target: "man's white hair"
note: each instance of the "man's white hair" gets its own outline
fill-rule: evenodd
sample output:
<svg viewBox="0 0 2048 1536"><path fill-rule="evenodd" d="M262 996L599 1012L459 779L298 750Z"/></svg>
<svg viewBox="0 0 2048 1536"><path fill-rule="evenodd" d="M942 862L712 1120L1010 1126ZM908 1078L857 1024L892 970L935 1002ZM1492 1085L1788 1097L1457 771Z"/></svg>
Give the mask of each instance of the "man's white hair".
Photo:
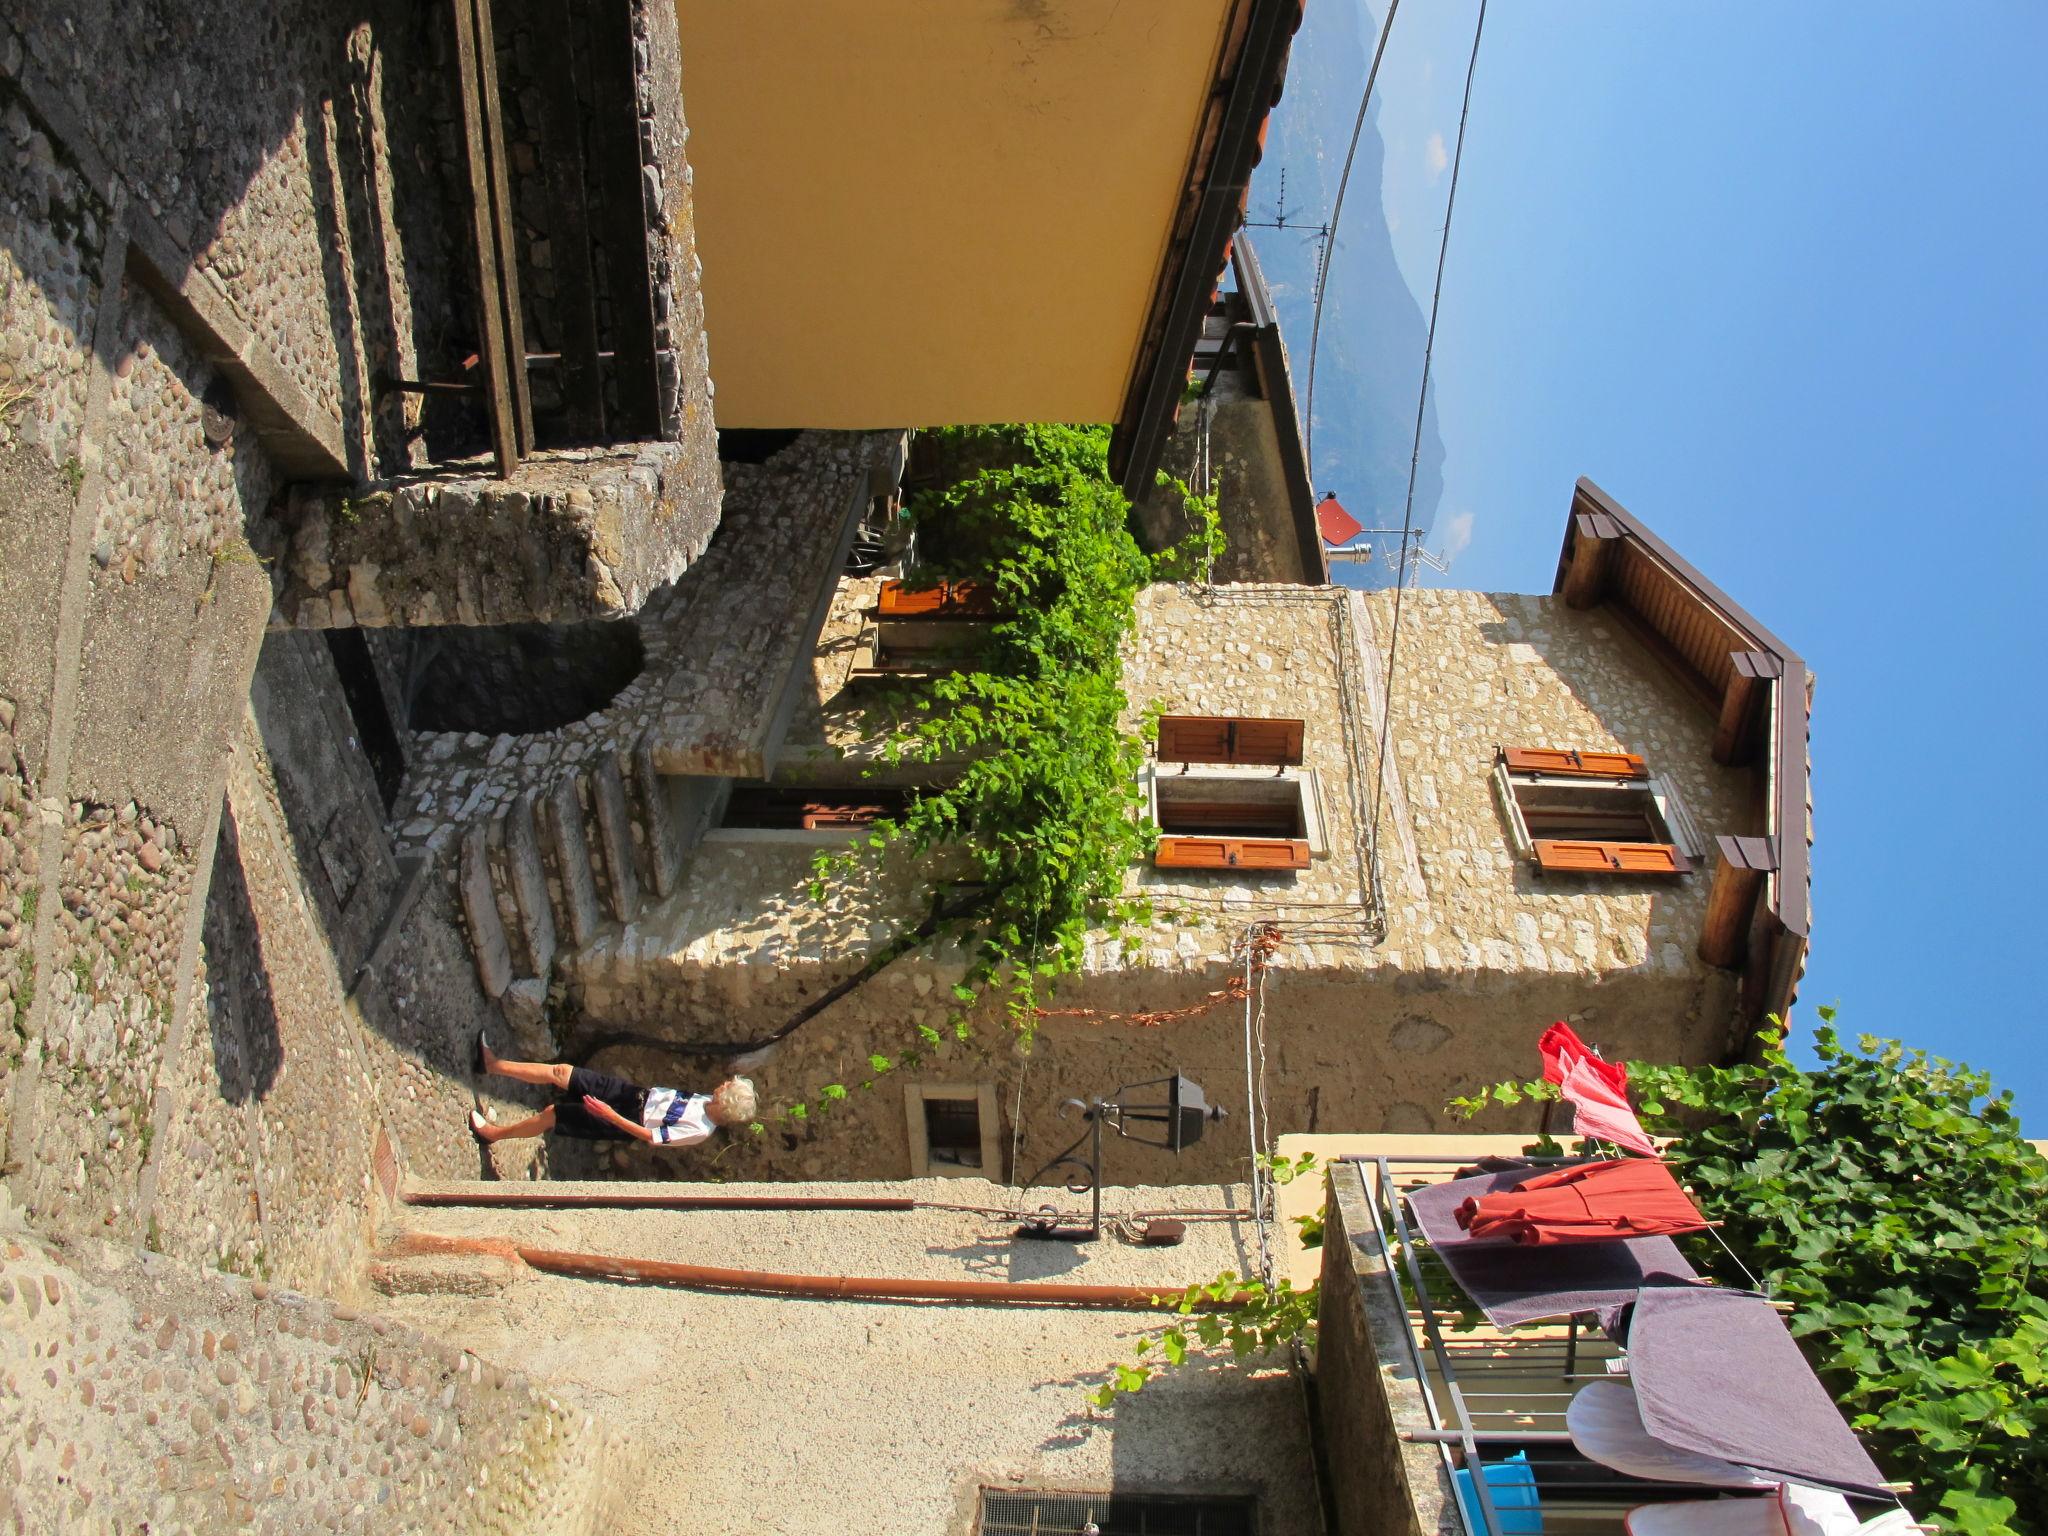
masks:
<svg viewBox="0 0 2048 1536"><path fill-rule="evenodd" d="M710 1116L716 1123L726 1126L741 1125L752 1121L756 1117L758 1102L755 1087L749 1078L736 1075L719 1084L710 1097Z"/></svg>

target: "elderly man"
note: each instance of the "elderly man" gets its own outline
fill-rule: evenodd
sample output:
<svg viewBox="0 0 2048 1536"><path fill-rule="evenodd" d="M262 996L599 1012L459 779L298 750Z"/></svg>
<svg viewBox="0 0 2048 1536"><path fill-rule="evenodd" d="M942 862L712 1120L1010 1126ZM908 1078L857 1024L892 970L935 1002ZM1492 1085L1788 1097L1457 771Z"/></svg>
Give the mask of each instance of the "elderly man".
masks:
<svg viewBox="0 0 2048 1536"><path fill-rule="evenodd" d="M556 1090L555 1102L535 1115L512 1124L497 1126L480 1110L472 1110L469 1125L482 1143L539 1136L552 1129L568 1136L596 1140L633 1140L665 1147L691 1146L709 1139L716 1128L748 1124L755 1116L757 1103L754 1085L745 1077L728 1078L706 1095L662 1087L642 1088L616 1076L566 1064L515 1061L497 1057L480 1034L477 1045L477 1060L480 1071Z"/></svg>

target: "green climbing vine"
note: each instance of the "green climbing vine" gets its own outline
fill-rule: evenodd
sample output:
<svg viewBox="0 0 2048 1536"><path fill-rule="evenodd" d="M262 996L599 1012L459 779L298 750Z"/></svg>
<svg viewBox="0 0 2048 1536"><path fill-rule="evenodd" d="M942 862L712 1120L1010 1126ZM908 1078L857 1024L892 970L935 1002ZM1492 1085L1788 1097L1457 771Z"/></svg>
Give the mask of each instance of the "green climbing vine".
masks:
<svg viewBox="0 0 2048 1536"><path fill-rule="evenodd" d="M879 702L885 765L924 764L944 769L949 782L913 795L902 814L877 821L862 844L818 860L812 895L822 901L831 881L888 852L965 861L946 881L975 889L976 897L938 933L967 947L969 967L954 992L956 1032L968 1033L964 1009L1000 980L1011 1027L1029 1039L1041 986L1078 966L1091 928L1121 929L1144 914L1125 894L1125 877L1156 836L1142 818L1138 782L1144 738L1127 728L1120 648L1134 626L1137 596L1148 583L1201 576L1222 548L1215 504L1162 476L1162 484L1184 500L1194 532L1170 550L1149 556L1131 535L1131 506L1108 473L1107 428L1032 425L947 429L937 434L940 458L958 469L949 482L916 498L909 507L927 556L920 578L969 577L992 588L998 614L972 667L894 691ZM939 1033L926 1025L923 1042L936 1045Z"/></svg>

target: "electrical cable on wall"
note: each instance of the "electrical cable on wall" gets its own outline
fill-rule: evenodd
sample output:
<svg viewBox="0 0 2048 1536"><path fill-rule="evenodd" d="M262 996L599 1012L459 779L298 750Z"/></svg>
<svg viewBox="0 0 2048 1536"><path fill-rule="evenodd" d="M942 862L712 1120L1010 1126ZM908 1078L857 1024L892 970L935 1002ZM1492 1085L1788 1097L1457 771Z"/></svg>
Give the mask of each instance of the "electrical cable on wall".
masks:
<svg viewBox="0 0 2048 1536"><path fill-rule="evenodd" d="M1389 0L1388 11L1382 24L1349 141L1330 220L1324 249L1318 264L1312 310L1311 340L1306 391L1304 457L1313 480L1314 464L1313 450L1315 385L1320 332L1328 273L1336 248L1336 238L1354 160L1395 15L1399 7L1399 0Z"/></svg>
<svg viewBox="0 0 2048 1536"><path fill-rule="evenodd" d="M1466 136L1473 85L1487 11L1487 0L1480 0L1465 83L1432 296L1404 508L1400 556L1383 687L1383 709L1369 841L1371 863L1376 870L1379 863L1378 843L1385 786L1386 760L1405 590L1407 584L1416 482L1449 239Z"/></svg>

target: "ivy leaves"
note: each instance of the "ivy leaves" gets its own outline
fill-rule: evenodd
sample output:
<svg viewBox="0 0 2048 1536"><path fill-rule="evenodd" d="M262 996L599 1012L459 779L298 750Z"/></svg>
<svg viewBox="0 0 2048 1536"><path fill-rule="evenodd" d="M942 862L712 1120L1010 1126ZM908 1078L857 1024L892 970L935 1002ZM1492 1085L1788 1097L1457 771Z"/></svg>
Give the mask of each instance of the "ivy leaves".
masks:
<svg viewBox="0 0 2048 1536"><path fill-rule="evenodd" d="M936 575L969 576L994 588L1001 613L976 668L944 675L894 697L884 762L942 766L951 782L917 795L901 817L877 822L864 847L819 862L815 887L894 847L920 858L944 847L966 863L965 881L981 887L981 901L945 935L968 945L970 967L952 997L963 1011L1000 978L1008 1023L1027 1040L1036 1028L1039 986L1080 966L1091 929L1124 927L1144 913L1123 895L1127 870L1151 850L1136 778L1145 758L1142 738L1124 730L1121 647L1134 625L1137 595L1148 582L1192 573L1221 549L1214 499L1185 498L1193 531L1180 547L1154 558L1140 549L1129 530L1130 505L1108 473L1106 427L1030 426L950 428L938 433L940 458L958 471L946 487L922 495L911 506Z"/></svg>
<svg viewBox="0 0 2048 1536"><path fill-rule="evenodd" d="M1890 1468L1940 1505L1945 1528L1972 1536L2041 1536L2048 1531L2048 1455L2037 1447L2048 1427L2048 1163L2021 1137L2010 1094L1996 1092L1987 1076L1896 1042L1862 1036L1851 1049L1833 1027L1834 1010L1822 1008L1813 1069L1790 1060L1779 1028L1764 1036L1758 1062L1696 1069L1630 1064L1648 1128L1680 1136L1667 1155L1736 1248L1795 1309L1790 1324L1855 1426ZM1536 1096L1532 1085L1493 1085L1452 1103L1463 1114ZM1700 1244L1694 1262L1739 1283L1718 1249Z"/></svg>

